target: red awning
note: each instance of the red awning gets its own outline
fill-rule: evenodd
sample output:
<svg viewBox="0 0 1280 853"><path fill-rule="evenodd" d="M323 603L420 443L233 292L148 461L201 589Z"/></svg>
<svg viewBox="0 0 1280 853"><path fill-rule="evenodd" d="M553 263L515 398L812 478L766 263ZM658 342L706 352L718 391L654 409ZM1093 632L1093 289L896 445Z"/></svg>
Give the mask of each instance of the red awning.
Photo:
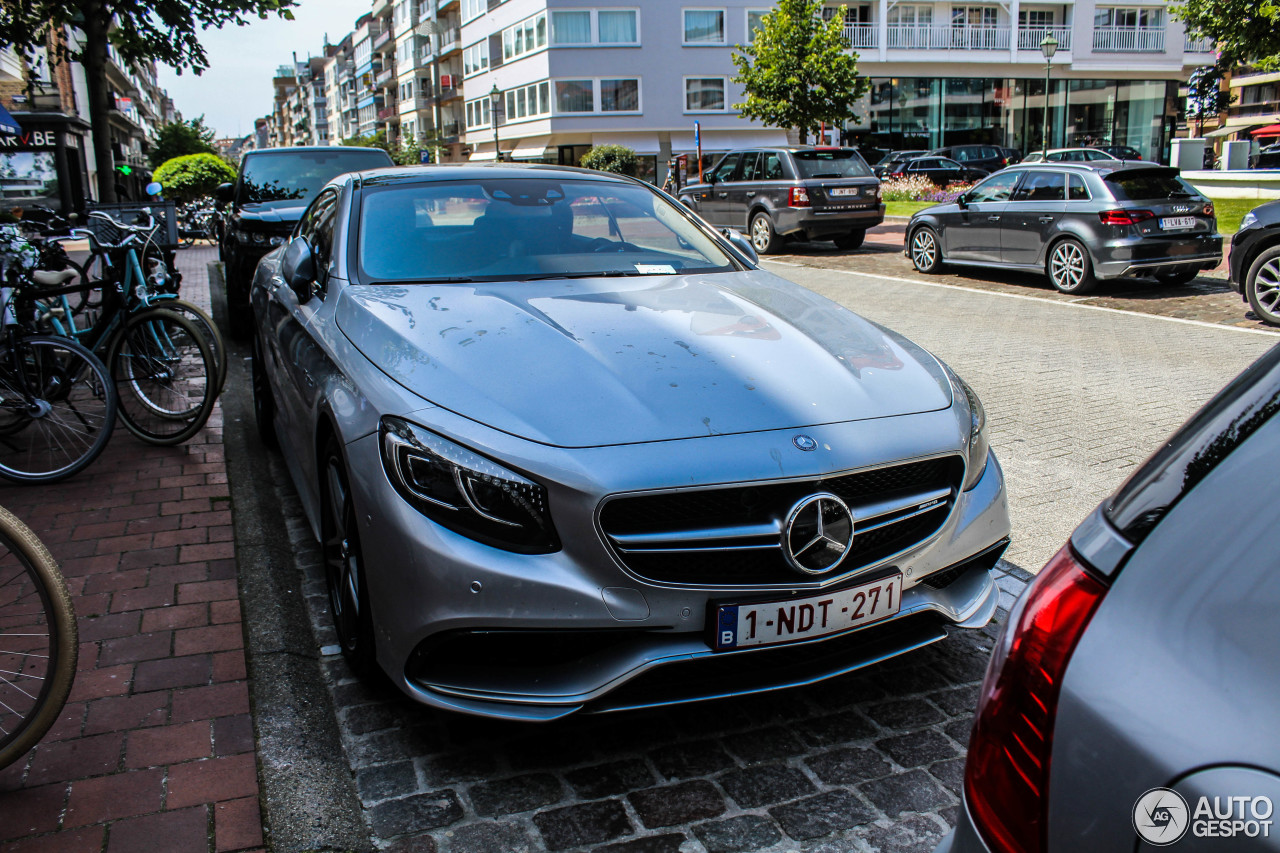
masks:
<svg viewBox="0 0 1280 853"><path fill-rule="evenodd" d="M1273 124L1256 129L1251 132L1253 137L1280 137L1280 124Z"/></svg>

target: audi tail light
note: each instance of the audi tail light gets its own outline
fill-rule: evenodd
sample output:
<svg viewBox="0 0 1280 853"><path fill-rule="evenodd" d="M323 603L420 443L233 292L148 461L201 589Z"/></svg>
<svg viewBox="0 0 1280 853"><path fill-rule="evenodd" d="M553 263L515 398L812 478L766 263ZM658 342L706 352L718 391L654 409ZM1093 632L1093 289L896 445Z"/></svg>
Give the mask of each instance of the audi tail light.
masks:
<svg viewBox="0 0 1280 853"><path fill-rule="evenodd" d="M1211 217L1215 215L1215 208L1213 204L1206 204L1203 210L1203 215Z"/></svg>
<svg viewBox="0 0 1280 853"><path fill-rule="evenodd" d="M1117 209L1099 212L1102 224L1109 225L1134 225L1146 220L1155 218L1154 212L1149 210L1136 210Z"/></svg>
<svg viewBox="0 0 1280 853"><path fill-rule="evenodd" d="M1045 850L1048 806L1047 792L1055 717L1063 676L1080 638L1107 589L1079 561L1066 545L1049 561L1015 605L991 659L983 682L965 773L965 795L975 823L989 847L997 853L1041 853Z"/></svg>
<svg viewBox="0 0 1280 853"><path fill-rule="evenodd" d="M791 187L789 197L788 206L793 207L807 207L811 206L806 187Z"/></svg>

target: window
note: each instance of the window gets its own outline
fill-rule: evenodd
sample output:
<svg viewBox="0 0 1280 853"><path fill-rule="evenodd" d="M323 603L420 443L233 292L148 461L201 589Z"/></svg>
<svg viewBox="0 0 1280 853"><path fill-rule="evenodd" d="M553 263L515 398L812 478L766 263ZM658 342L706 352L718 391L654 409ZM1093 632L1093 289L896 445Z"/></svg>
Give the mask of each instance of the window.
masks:
<svg viewBox="0 0 1280 853"><path fill-rule="evenodd" d="M685 112L720 111L726 110L726 77L713 77L711 78L685 78Z"/></svg>
<svg viewBox="0 0 1280 853"><path fill-rule="evenodd" d="M602 112L626 112L639 110L639 81L635 79L602 79L600 83L600 108Z"/></svg>
<svg viewBox="0 0 1280 853"><path fill-rule="evenodd" d="M596 30L598 41L603 44L633 44L638 43L637 11L633 10L602 10L597 13L597 26Z"/></svg>
<svg viewBox="0 0 1280 853"><path fill-rule="evenodd" d="M505 122L511 122L537 116L549 114L551 110L549 99L549 85L547 81L537 83L509 90L505 93Z"/></svg>
<svg viewBox="0 0 1280 853"><path fill-rule="evenodd" d="M1018 17L1019 28L1028 29L1042 29L1054 27L1054 20L1055 16L1053 11L1037 10L1020 10Z"/></svg>
<svg viewBox="0 0 1280 853"><path fill-rule="evenodd" d="M556 11L551 13L551 37L552 43L558 45L581 44L591 44L591 12L587 10L576 10L574 11Z"/></svg>
<svg viewBox="0 0 1280 853"><path fill-rule="evenodd" d="M1095 10L1095 27L1146 28L1162 28L1164 23L1163 10L1158 8L1139 8L1101 7Z"/></svg>
<svg viewBox="0 0 1280 853"><path fill-rule="evenodd" d="M1066 177L1063 173L1055 172L1029 172L1025 180L1017 189L1012 198L1013 201L1043 202L1051 202L1064 201L1066 196Z"/></svg>
<svg viewBox="0 0 1280 853"><path fill-rule="evenodd" d="M465 113L466 127L469 129L487 127L490 123L490 100L487 95L481 98L465 103Z"/></svg>
<svg viewBox="0 0 1280 853"><path fill-rule="evenodd" d="M997 22L997 8L990 6L952 6L952 27L982 27L995 26Z"/></svg>
<svg viewBox="0 0 1280 853"><path fill-rule="evenodd" d="M556 94L556 112L561 113L590 113L595 111L593 94L594 88L592 80L561 80L555 82Z"/></svg>
<svg viewBox="0 0 1280 853"><path fill-rule="evenodd" d="M504 62L545 47L547 43L547 29L546 12L534 16L502 31L503 53Z"/></svg>
<svg viewBox="0 0 1280 853"><path fill-rule="evenodd" d="M483 40L463 50L464 77L485 71L489 66L489 46L487 40Z"/></svg>
<svg viewBox="0 0 1280 853"><path fill-rule="evenodd" d="M748 9L746 13L746 30L748 44L754 41L756 32L762 25L764 16L769 13L769 9Z"/></svg>
<svg viewBox="0 0 1280 853"><path fill-rule="evenodd" d="M1069 175L1069 200L1074 201L1086 201L1090 200L1090 195L1082 177L1078 175Z"/></svg>
<svg viewBox="0 0 1280 853"><path fill-rule="evenodd" d="M981 183L967 194L968 203L973 203L997 201L1008 201L1015 185L1024 172L1020 171L1013 172L1002 172ZM943 163L950 161L932 161Z"/></svg>
<svg viewBox="0 0 1280 853"><path fill-rule="evenodd" d="M601 10L579 9L551 12L551 44L559 46L568 46L598 44L639 44L637 10Z"/></svg>
<svg viewBox="0 0 1280 853"><path fill-rule="evenodd" d="M462 21L467 22L477 17L486 11L486 0L462 0Z"/></svg>
<svg viewBox="0 0 1280 853"><path fill-rule="evenodd" d="M738 164L742 157L741 153L730 153L723 158L711 174L712 182L720 183L732 180Z"/></svg>
<svg viewBox="0 0 1280 853"><path fill-rule="evenodd" d="M928 26L932 24L932 7L924 5L899 5L889 9L887 21L890 26L898 25L905 26Z"/></svg>
<svg viewBox="0 0 1280 853"><path fill-rule="evenodd" d="M767 180L780 180L785 178L780 156L776 153L766 151L763 155L762 179Z"/></svg>
<svg viewBox="0 0 1280 853"><path fill-rule="evenodd" d="M743 156L739 179L743 181L750 181L759 180L761 176L758 166L760 161L760 154L757 152L746 152Z"/></svg>
<svg viewBox="0 0 1280 853"><path fill-rule="evenodd" d="M723 45L725 41L725 12L721 9L716 10L684 9L683 14L683 40L685 44L708 44Z"/></svg>

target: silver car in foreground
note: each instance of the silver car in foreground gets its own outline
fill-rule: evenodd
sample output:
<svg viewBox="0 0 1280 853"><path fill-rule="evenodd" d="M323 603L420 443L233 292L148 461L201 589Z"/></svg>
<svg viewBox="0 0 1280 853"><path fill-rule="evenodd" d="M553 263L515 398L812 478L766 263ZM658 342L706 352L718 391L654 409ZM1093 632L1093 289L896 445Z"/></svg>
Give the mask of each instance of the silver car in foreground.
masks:
<svg viewBox="0 0 1280 853"><path fill-rule="evenodd" d="M1130 853L1155 849L1240 853L1280 850L1280 741L1276 726L1280 695L1280 560L1275 533L1280 481L1275 475L1280 440L1280 348L1276 346L1238 377L1179 430L1072 534L1069 543L1048 563L1016 603L993 655L981 692L964 778L964 805L957 828L936 853Z"/></svg>
<svg viewBox="0 0 1280 853"><path fill-rule="evenodd" d="M264 440L278 440L315 534L324 545L334 622L346 657L359 672L381 668L407 695L434 707L524 721L691 701L817 682L939 640L950 627L985 625L998 601L989 570L1007 544L1010 527L1001 469L988 448L981 405L968 385L920 347L758 267L747 242L713 231L668 197L633 179L574 169L501 165L378 170L341 176L317 195L288 244L262 261L253 285L255 403Z"/></svg>

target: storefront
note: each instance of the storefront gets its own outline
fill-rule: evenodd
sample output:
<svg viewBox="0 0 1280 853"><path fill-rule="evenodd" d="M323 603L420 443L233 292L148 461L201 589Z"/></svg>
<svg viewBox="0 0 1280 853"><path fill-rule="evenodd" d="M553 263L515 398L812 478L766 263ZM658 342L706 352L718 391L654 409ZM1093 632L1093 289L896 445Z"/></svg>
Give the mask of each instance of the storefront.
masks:
<svg viewBox="0 0 1280 853"><path fill-rule="evenodd" d="M1047 115L1049 148L1101 145L1128 145L1138 150L1144 158L1167 162L1169 145L1177 113L1177 83L1171 81L1051 80L1047 98L1044 78L873 78L863 124L851 125L845 136L847 143L882 149L930 149L953 144L986 143L1020 149L1024 154L1041 149Z"/></svg>
<svg viewBox="0 0 1280 853"><path fill-rule="evenodd" d="M80 119L60 114L14 112L14 117L23 131L18 135L0 135L0 207L7 210L12 207L46 206L66 214L83 208L85 198L90 194L85 146L88 142L89 125Z"/></svg>

